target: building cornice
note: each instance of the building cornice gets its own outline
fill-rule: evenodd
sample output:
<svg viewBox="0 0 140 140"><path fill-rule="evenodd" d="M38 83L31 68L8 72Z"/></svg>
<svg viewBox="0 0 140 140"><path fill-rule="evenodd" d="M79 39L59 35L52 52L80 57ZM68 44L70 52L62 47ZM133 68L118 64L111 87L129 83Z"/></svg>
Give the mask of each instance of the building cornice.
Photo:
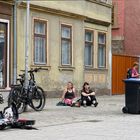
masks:
<svg viewBox="0 0 140 140"><path fill-rule="evenodd" d="M105 26L109 26L111 23L111 22L99 20L100 19L95 19L87 17L86 16L85 22L96 24Z"/></svg>
<svg viewBox="0 0 140 140"><path fill-rule="evenodd" d="M0 3L9 4L10 5L14 5L15 2L12 0L0 0Z"/></svg>
<svg viewBox="0 0 140 140"><path fill-rule="evenodd" d="M86 0L86 1L98 4L109 8L112 8L112 4L101 2L98 0Z"/></svg>
<svg viewBox="0 0 140 140"><path fill-rule="evenodd" d="M32 10L39 11L51 14L56 15L58 15L68 17L82 19L86 18L85 17L85 16L78 14L73 13L64 11L51 8L39 6L37 5L30 4L31 11ZM26 3L22 3L18 6L21 7L27 8L26 7Z"/></svg>
<svg viewBox="0 0 140 140"><path fill-rule="evenodd" d="M49 7L44 7L36 5L30 4L31 11L32 10L39 11L51 14L56 15L67 17L78 19L84 20L86 22L96 24L107 26L108 26L112 23L111 22L105 21L98 19L96 19L82 15L74 13L64 11L56 9L48 8ZM21 7L26 8L26 3L22 3L18 6Z"/></svg>

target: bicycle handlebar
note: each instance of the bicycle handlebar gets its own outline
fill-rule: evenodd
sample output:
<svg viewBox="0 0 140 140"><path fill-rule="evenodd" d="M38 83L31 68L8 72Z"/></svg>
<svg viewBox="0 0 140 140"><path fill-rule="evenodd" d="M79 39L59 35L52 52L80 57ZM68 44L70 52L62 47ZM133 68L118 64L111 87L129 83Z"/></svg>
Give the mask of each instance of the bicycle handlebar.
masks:
<svg viewBox="0 0 140 140"><path fill-rule="evenodd" d="M28 71L28 73L38 72L41 68L42 69L40 66L39 68L35 68Z"/></svg>
<svg viewBox="0 0 140 140"><path fill-rule="evenodd" d="M28 73L38 72L41 68L42 69L40 66L39 68L35 68L28 71ZM25 72L25 70L20 70L23 72ZM44 70L45 70L45 69L44 68Z"/></svg>

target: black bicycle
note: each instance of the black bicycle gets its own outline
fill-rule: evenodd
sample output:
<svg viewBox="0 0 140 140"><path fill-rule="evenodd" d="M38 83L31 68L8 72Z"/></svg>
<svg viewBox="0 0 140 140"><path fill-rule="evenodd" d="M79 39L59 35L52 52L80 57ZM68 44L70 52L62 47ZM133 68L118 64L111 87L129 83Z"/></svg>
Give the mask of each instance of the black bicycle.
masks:
<svg viewBox="0 0 140 140"><path fill-rule="evenodd" d="M11 90L8 97L8 103L9 107L13 102L15 104L18 110L18 113L20 113L24 112L27 106L28 105L36 111L40 111L44 108L46 100L45 96L44 91L41 87L37 86L36 83L34 75L34 72L38 72L38 71L43 68L34 68L36 69L32 69L28 71L28 72L30 76L30 80L29 78L28 83L27 90L24 85L25 81L25 72L26 71L22 70L23 74L19 75L21 77L16 80L20 81L20 84L11 86Z"/></svg>

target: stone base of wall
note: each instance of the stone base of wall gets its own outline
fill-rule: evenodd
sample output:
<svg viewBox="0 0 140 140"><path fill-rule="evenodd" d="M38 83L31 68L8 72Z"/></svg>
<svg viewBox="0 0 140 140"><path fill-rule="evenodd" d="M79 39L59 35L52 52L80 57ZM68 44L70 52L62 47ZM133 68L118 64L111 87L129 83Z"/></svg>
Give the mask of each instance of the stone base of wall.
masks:
<svg viewBox="0 0 140 140"><path fill-rule="evenodd" d="M61 98L63 91L45 91L45 94L47 98ZM102 89L96 89L96 94L97 96L106 95L110 95L110 89L104 89L106 88ZM77 97L80 97L80 91L77 91Z"/></svg>
<svg viewBox="0 0 140 140"><path fill-rule="evenodd" d="M62 91L45 91L45 94L47 98L61 98L62 94Z"/></svg>
<svg viewBox="0 0 140 140"><path fill-rule="evenodd" d="M96 93L97 97L99 94L99 96L104 95L110 95L111 94L110 91L111 93L110 89L104 89L106 88L102 89L97 89Z"/></svg>
<svg viewBox="0 0 140 140"><path fill-rule="evenodd" d="M123 40L112 40L112 53L119 54L125 53L124 52Z"/></svg>

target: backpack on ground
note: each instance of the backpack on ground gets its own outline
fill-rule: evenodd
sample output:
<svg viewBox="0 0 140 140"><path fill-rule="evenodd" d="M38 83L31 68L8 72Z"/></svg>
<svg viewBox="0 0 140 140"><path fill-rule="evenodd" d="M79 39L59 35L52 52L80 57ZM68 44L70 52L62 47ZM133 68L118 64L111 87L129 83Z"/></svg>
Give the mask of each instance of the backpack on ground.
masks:
<svg viewBox="0 0 140 140"><path fill-rule="evenodd" d="M0 130L8 129L9 128L13 128L28 129L34 129L38 130L37 129L31 126L35 124L35 120L19 119L19 116L17 108L15 104L13 103L9 106L5 107L3 111L0 111Z"/></svg>
<svg viewBox="0 0 140 140"><path fill-rule="evenodd" d="M127 72L127 79L132 78L132 69L128 69Z"/></svg>

